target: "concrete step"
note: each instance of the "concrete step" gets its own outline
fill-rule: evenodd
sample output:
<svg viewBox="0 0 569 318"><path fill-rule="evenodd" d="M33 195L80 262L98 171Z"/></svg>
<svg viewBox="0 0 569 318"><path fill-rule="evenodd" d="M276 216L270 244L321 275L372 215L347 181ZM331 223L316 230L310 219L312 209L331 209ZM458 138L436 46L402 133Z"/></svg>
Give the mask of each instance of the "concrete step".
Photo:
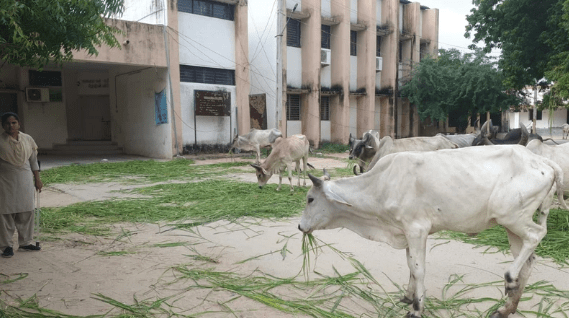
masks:
<svg viewBox="0 0 569 318"><path fill-rule="evenodd" d="M109 141L69 141L65 144L54 144L53 149L40 149L39 152L43 154L56 155L114 155L123 154L123 149L113 142Z"/></svg>

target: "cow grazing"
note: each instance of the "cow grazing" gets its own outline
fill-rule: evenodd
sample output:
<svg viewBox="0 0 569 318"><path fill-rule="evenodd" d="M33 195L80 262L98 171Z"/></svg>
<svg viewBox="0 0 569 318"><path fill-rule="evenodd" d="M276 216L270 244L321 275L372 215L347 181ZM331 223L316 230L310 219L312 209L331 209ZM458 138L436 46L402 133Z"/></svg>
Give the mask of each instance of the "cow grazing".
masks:
<svg viewBox="0 0 569 318"><path fill-rule="evenodd" d="M569 135L569 124L567 123L566 123L562 125L563 133L563 139L567 139L567 138Z"/></svg>
<svg viewBox="0 0 569 318"><path fill-rule="evenodd" d="M293 162L296 162L295 171L299 172L298 178L298 186L300 186L300 174L303 174L303 185L306 185L306 179L307 163L309 152L309 142L305 135L298 134L286 138L280 137L274 142L272 151L262 164L251 164L256 170L256 174L258 182L259 188L262 188L268 181L274 173L279 173L279 184L276 191L280 190L282 182L282 171L285 167L288 171L288 177L290 184L290 191L294 191L292 179ZM303 169L299 171L300 162L301 158L303 161Z"/></svg>
<svg viewBox="0 0 569 318"><path fill-rule="evenodd" d="M389 154L410 151L433 151L443 149L456 149L458 146L446 138L441 136L427 137L413 137L398 139L393 139L388 136L384 136L379 143L379 148L369 165L367 171L371 170L379 160Z"/></svg>
<svg viewBox="0 0 569 318"><path fill-rule="evenodd" d="M564 144L560 145L548 145L537 139L534 139L529 142L526 147L531 151L536 154L544 157L549 159L553 161L559 165L563 171L565 179L563 187L566 194L569 194L569 143ZM562 200L561 198L558 199Z"/></svg>
<svg viewBox="0 0 569 318"><path fill-rule="evenodd" d="M486 129L481 129L480 133L475 139L472 144L473 146L482 145L499 145L514 144L527 145L528 142L532 140L537 139L543 142L544 141L551 140L556 143L553 139L549 138L543 139L539 134L533 133L529 133L527 127L520 123L520 128L510 130L503 138L497 138L495 132L488 134ZM490 120L485 125L489 122L489 124L491 131L495 131Z"/></svg>
<svg viewBox="0 0 569 318"><path fill-rule="evenodd" d="M259 163L261 157L260 148L269 146L275 142L278 137L282 137L282 133L278 129L260 130L253 129L247 134L242 136L236 135L232 143L231 149L238 149L246 151L256 151L256 162Z"/></svg>
<svg viewBox="0 0 569 318"><path fill-rule="evenodd" d="M349 160L357 159L360 170L360 173L362 173L366 170L367 166L372 159L379 148L379 142L380 140L378 131L370 130L363 134L362 139L360 140L353 139L350 134L350 147ZM356 174L356 168L358 167L354 166L354 174Z"/></svg>
<svg viewBox="0 0 569 318"><path fill-rule="evenodd" d="M407 317L422 317L425 300L425 261L427 235L443 230L457 231L470 234L477 233L498 224L506 228L514 260L505 274L505 289L509 298L504 307L499 308L491 317L504 318L515 312L535 259L534 250L546 233L546 221L555 190L560 196L563 180L563 173L560 167L551 160L534 154L524 147L513 146L476 147L426 152L402 152L383 157L372 170L359 176L331 181L326 181L328 177L320 179L308 174L314 185L307 194L307 202L298 227L303 233L308 234L316 230L346 228L367 239L385 242L397 249L406 249L410 275L408 289L402 301L413 305ZM536 224L532 218L539 208L539 220Z"/></svg>

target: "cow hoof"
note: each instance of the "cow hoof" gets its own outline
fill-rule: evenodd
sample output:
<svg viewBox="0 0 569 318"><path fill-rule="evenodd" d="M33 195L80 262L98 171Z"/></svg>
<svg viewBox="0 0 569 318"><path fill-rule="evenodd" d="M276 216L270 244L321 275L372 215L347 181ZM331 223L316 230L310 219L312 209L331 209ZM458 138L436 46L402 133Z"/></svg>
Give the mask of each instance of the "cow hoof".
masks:
<svg viewBox="0 0 569 318"><path fill-rule="evenodd" d="M502 315L499 311L495 311L489 318L507 318L507 316Z"/></svg>
<svg viewBox="0 0 569 318"><path fill-rule="evenodd" d="M401 302L407 304L412 304L413 302L413 300L408 298L409 297L405 296L401 298L400 301Z"/></svg>
<svg viewBox="0 0 569 318"><path fill-rule="evenodd" d="M418 316L413 313L409 312L408 312L406 316L408 318L421 318L421 316Z"/></svg>

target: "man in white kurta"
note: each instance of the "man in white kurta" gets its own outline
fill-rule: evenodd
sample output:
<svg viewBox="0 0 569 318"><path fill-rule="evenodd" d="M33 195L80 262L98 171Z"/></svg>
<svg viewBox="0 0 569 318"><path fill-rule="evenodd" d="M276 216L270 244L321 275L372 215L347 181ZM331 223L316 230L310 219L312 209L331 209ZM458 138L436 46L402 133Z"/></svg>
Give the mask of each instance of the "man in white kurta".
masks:
<svg viewBox="0 0 569 318"><path fill-rule="evenodd" d="M3 257L11 257L13 253L13 236L16 229L18 234L18 245L21 250L40 250L33 244L34 218L34 195L36 189L41 190L42 185L39 176L39 168L37 160L37 146L30 135L14 131L16 125L19 130L19 121L16 115L7 119L2 115L2 125L5 131L0 136L0 251Z"/></svg>

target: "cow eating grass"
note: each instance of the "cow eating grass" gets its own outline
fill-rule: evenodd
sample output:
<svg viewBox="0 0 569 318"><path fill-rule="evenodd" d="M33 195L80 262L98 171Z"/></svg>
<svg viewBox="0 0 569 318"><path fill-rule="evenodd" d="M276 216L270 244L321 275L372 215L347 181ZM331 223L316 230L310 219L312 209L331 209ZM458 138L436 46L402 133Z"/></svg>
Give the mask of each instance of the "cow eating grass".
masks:
<svg viewBox="0 0 569 318"><path fill-rule="evenodd" d="M236 135L233 140L231 150L236 149L247 151L255 151L256 155L256 162L260 164L261 154L260 148L271 146L275 142L277 138L282 137L282 133L277 129L273 129L263 130L252 129L248 134L242 136Z"/></svg>
<svg viewBox="0 0 569 318"><path fill-rule="evenodd" d="M331 181L326 175L322 180L309 174L313 184L307 195L307 203L298 228L306 235L322 229L346 228L367 239L385 242L397 249L406 249L410 277L407 291L401 301L413 305L408 317L422 317L425 301L425 271L426 243L428 235L443 230L457 231L470 234L477 233L498 224L506 228L514 260L505 274L505 291L509 298L505 304L491 315L492 318L505 318L516 310L535 260L534 250L547 232L546 221L555 191L562 198L563 170L551 160L534 154L523 146L488 146L426 152L403 152L389 155L378 161L375 167L363 175ZM533 214L539 209L538 223L533 222ZM563 208L568 209L564 201L560 200Z"/></svg>

